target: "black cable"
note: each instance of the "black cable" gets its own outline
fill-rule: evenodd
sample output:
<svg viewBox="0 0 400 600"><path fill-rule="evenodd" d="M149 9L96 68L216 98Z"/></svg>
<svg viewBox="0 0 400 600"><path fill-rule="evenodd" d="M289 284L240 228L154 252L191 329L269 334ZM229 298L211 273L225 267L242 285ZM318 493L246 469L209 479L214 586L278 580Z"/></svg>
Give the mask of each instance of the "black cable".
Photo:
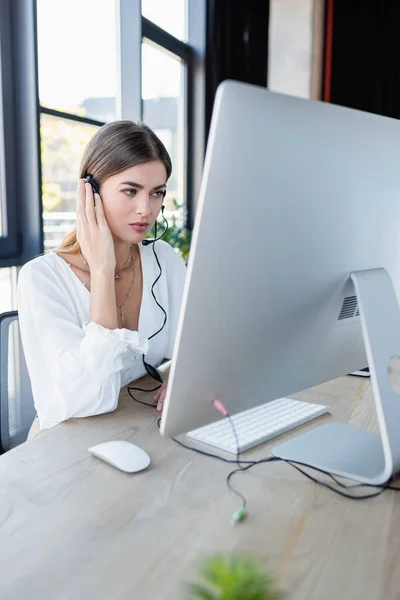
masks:
<svg viewBox="0 0 400 600"><path fill-rule="evenodd" d="M237 459L228 459L218 455L207 452L191 446L185 444L177 439L173 437L172 440L177 444L184 448L184 449L192 451L201 455L216 459L230 464L237 464ZM240 461L246 465L254 465L256 461Z"/></svg>
<svg viewBox="0 0 400 600"><path fill-rule="evenodd" d="M249 467L242 467L242 464L246 464L239 461L239 458L241 453L237 433L231 416L228 412L227 417L228 418L235 438L236 448L236 462L238 466L239 469L243 469L243 468L247 469ZM240 494L237 495L241 496Z"/></svg>
<svg viewBox="0 0 400 600"><path fill-rule="evenodd" d="M306 477L315 483L347 499L358 500L363 500L373 498L378 496L387 490L400 491L400 487L393 486L388 483L381 485L377 485L366 483L362 483L346 484L342 482L333 474L317 467L299 462L284 459L272 456L257 460L247 461L239 460L240 453L238 439L232 418L228 416L233 431L235 436L237 447L237 452L234 460L228 459L218 455L210 453L188 445L175 438L171 438L174 442L185 449L196 453L200 455L216 459L229 464L236 464L237 468L230 472L226 479L228 488L240 498L243 506L238 510L242 510L240 521L243 516L243 512L247 507L247 501L243 494L232 486L231 480L234 475L250 469L257 465L273 462L283 462L294 468ZM357 495L348 494L338 489L326 482L320 480L303 470L301 467L305 467L311 469L329 477L340 487L344 489L369 488L373 488L378 491L369 494ZM155 406L138 400L131 395L134 400L141 403L155 408ZM158 428L160 427L161 417L157 421ZM140 390L143 391L153 391L151 390Z"/></svg>
<svg viewBox="0 0 400 600"><path fill-rule="evenodd" d="M153 283L151 289L151 293L156 304L160 308L164 315L164 320L162 325L160 329L158 330L148 338L149 340L153 338L161 332L164 328L166 324L167 320L167 314L165 310L158 301L156 297L154 292L154 288L157 283L161 277L162 273L162 268L157 254L155 250L155 243L153 243L152 246L153 253L155 257L159 270L159 274ZM155 222L155 237L157 237L157 222ZM165 217L164 218L166 221Z"/></svg>
<svg viewBox="0 0 400 600"><path fill-rule="evenodd" d="M313 466L286 460L279 457L267 457L267 458L251 461L240 461L247 466L236 469L229 474L227 478L227 483L234 474L247 470L257 465L270 462L284 462L295 468L301 473L312 481L325 487L347 498L352 499L359 500L375 497L387 489L400 492L400 488L388 485L376 485L364 483L349 484L345 484L337 479L333 474ZM350 489L366 487L379 489L379 493L370 494L362 496L356 496L343 493L326 483L315 478L304 471L298 465L300 464L305 467L312 469L330 477L337 484L341 487L346 489ZM184 444L175 438L171 439L184 448L205 456L218 459L231 464L236 463L236 460L229 460L217 455L212 454ZM233 489L233 491L243 499L240 493ZM247 506L245 500L243 505Z"/></svg>
<svg viewBox="0 0 400 600"><path fill-rule="evenodd" d="M259 461L254 461L246 466L234 470L229 473L226 480L228 488L239 497L242 501L242 508L246 510L247 504L246 498L238 491L234 488L230 482L231 478L237 473L246 471L255 466L263 463L274 462L281 460L276 457L272 456L267 458L258 460Z"/></svg>
<svg viewBox="0 0 400 600"><path fill-rule="evenodd" d="M400 487L392 486L388 483L384 484L374 484L363 482L359 483L347 484L339 480L336 476L329 472L315 466L310 465L297 461L284 459L280 459L281 461L286 463L295 468L304 475L308 478L308 474L301 469L300 466L311 469L329 477L331 479L339 486L345 489L370 488L380 489L385 490L400 491ZM357 496L352 497L355 499L360 498ZM316 480L317 483L322 483L318 480ZM392 481L392 477L389 481Z"/></svg>
<svg viewBox="0 0 400 600"><path fill-rule="evenodd" d="M400 487L392 486L388 483L386 484L384 484L383 487L388 490L396 491L400 491ZM371 484L363 484L370 487L376 487ZM392 478L388 481L390 481L394 478Z"/></svg>
<svg viewBox="0 0 400 600"><path fill-rule="evenodd" d="M288 464L297 470L302 474L312 481L330 490L339 495L348 499L358 500L362 500L372 498L377 496L384 492L386 488L383 486L370 486L378 488L378 491L370 494L360 495L356 495L348 494L337 489L331 485L318 479L307 473L302 469L298 465L291 461L283 459L279 459L283 462ZM363 487L363 484L355 484L354 488L355 487ZM331 476L333 479L333 476L327 472L321 472ZM317 469L319 471L321 470Z"/></svg>
<svg viewBox="0 0 400 600"><path fill-rule="evenodd" d="M246 499L241 492L234 488L230 482L231 477L237 472L245 470L251 468L255 464L250 464L246 466L243 466L244 463L239 462L239 458L241 453L240 449L239 442L236 430L232 417L223 405L223 402L219 401L220 406L219 408L214 400L214 407L221 412L222 409L222 414L225 414L229 421L232 430L234 435L236 446L236 463L238 468L230 473L227 477L226 482L227 486L234 494L238 496L242 503L241 507L235 511L232 517L232 522L240 521L244 517L247 505Z"/></svg>
<svg viewBox="0 0 400 600"><path fill-rule="evenodd" d="M151 389L145 389L129 386L127 389L130 396L134 401L146 406L148 406L152 408L156 408L156 404L153 404L139 400L133 396L131 390L145 392L153 392L161 388L161 384L155 388Z"/></svg>
<svg viewBox="0 0 400 600"><path fill-rule="evenodd" d="M152 244L152 248L155 259L159 269L159 273L151 287L151 293L156 305L160 308L163 313L164 317L162 326L154 333L150 336L148 338L149 341L161 332L164 328L166 324L167 320L167 314L165 310L162 306L158 301L156 297L154 292L154 288L157 283L162 275L162 269L155 247L157 239L157 221L155 221L155 239ZM145 355L142 355L142 360L146 371L151 377L157 381L162 385L163 381L157 369L145 361ZM167 224L167 227L165 231L168 229L168 222L163 214L163 217Z"/></svg>
<svg viewBox="0 0 400 600"><path fill-rule="evenodd" d="M364 487L375 487L373 488L380 487L375 485L366 483L362 483L346 484L339 480L336 476L329 472L315 466L308 465L299 461L290 460L284 459L279 459L283 462L286 462L292 466L299 465L303 467L309 468L322 474L327 476L335 482L339 486L345 489L352 489ZM303 471L301 471L304 475Z"/></svg>
<svg viewBox="0 0 400 600"><path fill-rule="evenodd" d="M162 275L162 268L157 254L155 248L155 243L157 240L157 221L155 221L155 238L152 244L152 249L159 269L159 273L151 287L151 293L155 302L164 314L163 325L154 333L148 337L149 341L161 332L165 327L167 320L167 313L157 299L154 292L154 288ZM152 392L160 389L163 383L161 376L154 366L146 362L144 353L142 359L143 365L148 375L161 384L152 390L145 390L140 388L129 386L127 389L132 399L142 404L152 407L154 405L138 400L132 395L131 390L135 391ZM167 226L163 234L168 230L168 220L162 215L167 224Z"/></svg>

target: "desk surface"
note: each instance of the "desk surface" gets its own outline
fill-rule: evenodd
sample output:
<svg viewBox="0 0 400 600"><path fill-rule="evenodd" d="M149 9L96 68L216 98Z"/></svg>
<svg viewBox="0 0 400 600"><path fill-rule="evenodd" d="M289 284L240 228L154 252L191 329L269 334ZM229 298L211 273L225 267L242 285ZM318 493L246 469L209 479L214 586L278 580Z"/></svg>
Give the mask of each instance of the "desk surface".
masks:
<svg viewBox="0 0 400 600"><path fill-rule="evenodd" d="M187 451L159 435L155 411L133 402L123 389L119 407L114 413L86 419L72 420L42 434L0 458L0 598L14 600L101 600L176 600L185 598L184 583L193 577L200 560L206 553L251 552L263 559L274 573L288 600L393 600L400 598L400 570L397 566L400 543L400 494L386 492L375 499L356 502L344 499L311 482L288 465L281 463L257 466L247 473L238 475L235 483L247 496L249 513L248 520L234 527L229 523L239 500L226 488L225 477L231 469L229 465ZM329 405L333 416L322 416L320 423L335 419L372 430L377 430L370 379L343 377L293 397ZM88 454L87 447L111 439L124 439L136 443L150 454L153 463L148 471L133 475L121 473ZM269 453L271 443L245 454L261 458Z"/></svg>

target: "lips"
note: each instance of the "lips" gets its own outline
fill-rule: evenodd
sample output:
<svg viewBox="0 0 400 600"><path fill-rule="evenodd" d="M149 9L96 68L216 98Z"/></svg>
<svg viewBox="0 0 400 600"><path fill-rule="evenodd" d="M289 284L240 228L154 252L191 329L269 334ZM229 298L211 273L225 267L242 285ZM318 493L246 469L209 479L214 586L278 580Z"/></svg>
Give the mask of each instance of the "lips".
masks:
<svg viewBox="0 0 400 600"><path fill-rule="evenodd" d="M137 223L132 223L128 225L134 230L138 232L143 232L149 227L149 223L147 222L135 222Z"/></svg>

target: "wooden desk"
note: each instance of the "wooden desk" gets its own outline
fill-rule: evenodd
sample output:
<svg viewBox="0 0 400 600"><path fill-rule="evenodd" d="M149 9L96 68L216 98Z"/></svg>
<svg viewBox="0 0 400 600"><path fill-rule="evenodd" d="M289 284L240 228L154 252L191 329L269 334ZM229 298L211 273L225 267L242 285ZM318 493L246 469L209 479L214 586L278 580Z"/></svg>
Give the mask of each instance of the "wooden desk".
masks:
<svg viewBox="0 0 400 600"><path fill-rule="evenodd" d="M400 494L387 492L375 499L358 502L343 499L308 480L286 464L261 465L236 478L235 483L248 498L249 517L236 527L230 524L231 514L238 505L238 499L226 489L225 477L230 470L229 465L187 451L159 435L155 411L134 403L123 390L119 407L114 413L88 419L72 420L44 433L0 458L0 598L14 600L172 600L185 599L184 582L192 578L200 559L207 553L251 552L264 559L276 576L288 600L394 600L400 598L400 570L397 566L400 542ZM369 379L345 377L294 396L329 405L335 419L371 429L377 429ZM124 474L91 456L86 449L92 445L111 439L128 439L145 449L153 459L149 470L135 475ZM266 445L246 455L261 457L269 454ZM333 418L326 415L320 422Z"/></svg>

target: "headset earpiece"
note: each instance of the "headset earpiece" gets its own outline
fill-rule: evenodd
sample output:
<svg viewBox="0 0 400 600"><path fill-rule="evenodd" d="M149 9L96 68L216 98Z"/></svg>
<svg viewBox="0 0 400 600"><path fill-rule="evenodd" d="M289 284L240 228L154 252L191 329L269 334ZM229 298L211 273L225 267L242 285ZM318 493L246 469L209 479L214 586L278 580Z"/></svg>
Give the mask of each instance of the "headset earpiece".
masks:
<svg viewBox="0 0 400 600"><path fill-rule="evenodd" d="M93 192L99 194L100 188L100 187L97 181L96 181L90 174L85 177L85 183L90 183L92 187Z"/></svg>

